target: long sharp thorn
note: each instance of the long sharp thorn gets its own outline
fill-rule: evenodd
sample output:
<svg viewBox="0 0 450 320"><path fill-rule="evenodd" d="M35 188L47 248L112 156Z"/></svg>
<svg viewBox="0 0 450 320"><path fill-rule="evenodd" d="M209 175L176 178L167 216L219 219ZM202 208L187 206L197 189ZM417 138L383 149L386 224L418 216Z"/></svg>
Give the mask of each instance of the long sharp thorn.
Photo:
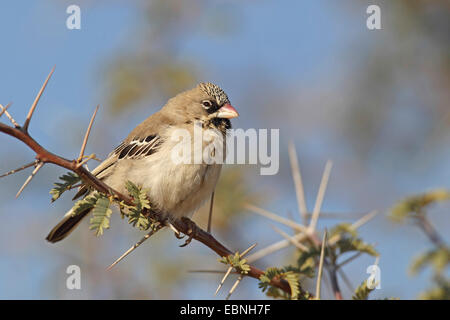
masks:
<svg viewBox="0 0 450 320"><path fill-rule="evenodd" d="M226 298L226 300L230 300L229 299L234 291L237 287L243 278L243 275L240 275L230 290Z"/></svg>
<svg viewBox="0 0 450 320"><path fill-rule="evenodd" d="M351 227L352 230L356 230L368 222L375 217L378 213L378 211L374 210L365 215L352 224ZM327 242L331 245L335 244L340 238L340 235L338 234L336 235L335 235Z"/></svg>
<svg viewBox="0 0 450 320"><path fill-rule="evenodd" d="M256 247L257 243L256 243L252 245L241 253L240 256L241 258L245 256L247 254L254 248Z"/></svg>
<svg viewBox="0 0 450 320"><path fill-rule="evenodd" d="M43 162L39 162L36 167L31 174L27 179L20 189L16 195L16 198L18 198L24 189L29 183L32 179L42 167L44 164Z"/></svg>
<svg viewBox="0 0 450 320"><path fill-rule="evenodd" d="M231 272L233 268L234 267L229 267L223 278L220 283L214 295L216 296L219 291L223 285L225 281ZM257 243L255 243L241 253L240 256L242 258L247 254L254 248L256 247Z"/></svg>
<svg viewBox="0 0 450 320"><path fill-rule="evenodd" d="M378 213L379 212L375 210L373 211L372 211L362 217L350 226L355 230L359 228L375 217Z"/></svg>
<svg viewBox="0 0 450 320"><path fill-rule="evenodd" d="M325 248L327 241L327 231L325 230L322 241L321 253L320 258L318 274L316 285L316 299L319 300L320 300L321 287L321 282L323 270L324 260L325 252Z"/></svg>
<svg viewBox="0 0 450 320"><path fill-rule="evenodd" d="M323 200L327 186L332 166L332 161L328 160L325 167L317 196L315 205L311 219L309 227L310 231L314 231L317 225L318 220Z"/></svg>
<svg viewBox="0 0 450 320"><path fill-rule="evenodd" d="M229 267L227 271L219 284L218 288L217 288L215 293L214 296L216 296L218 292L219 292L225 281L231 272L233 268L231 267Z"/></svg>
<svg viewBox="0 0 450 320"><path fill-rule="evenodd" d="M304 189L297 155L294 143L290 141L288 146L288 150L292 173L296 192L296 196L298 205L299 212L302 219L302 223L306 225L307 223L307 207L305 197Z"/></svg>
<svg viewBox="0 0 450 320"><path fill-rule="evenodd" d="M305 252L309 252L309 251L308 247L307 247L297 240L295 239L291 236L280 229L274 226L271 226L274 230L286 239L296 247L302 251Z"/></svg>
<svg viewBox="0 0 450 320"><path fill-rule="evenodd" d="M84 153L86 146L90 133L92 126L98 110L99 109L99 105L97 105L95 110L92 116L84 138L82 146L80 151L79 160L80 162L84 154Z"/></svg>
<svg viewBox="0 0 450 320"><path fill-rule="evenodd" d="M50 72L41 88L38 93L31 107L30 108L27 116L23 126L23 130L26 132L28 131L28 127L32 116L39 101L41 96L45 89L49 80L51 77L55 69L55 65Z"/></svg>
<svg viewBox="0 0 450 320"><path fill-rule="evenodd" d="M281 240L266 247L254 253L247 258L247 260L249 263L260 259L270 254L280 250L287 247L291 244L290 240L284 239L286 240ZM305 233L300 233L296 235L291 238L298 240L299 241L300 241L308 237Z"/></svg>
<svg viewBox="0 0 450 320"><path fill-rule="evenodd" d="M5 107L4 108L1 104L0 106L2 110L2 115L3 113L7 116L10 121L14 126L14 127L19 128L20 126L15 120L9 113L7 110L9 108L12 103L7 103L9 104Z"/></svg>
<svg viewBox="0 0 450 320"><path fill-rule="evenodd" d="M215 192L213 191L211 195L210 204L208 220L207 231L208 233L212 233L211 232L212 216L213 212L214 196Z"/></svg>
<svg viewBox="0 0 450 320"><path fill-rule="evenodd" d="M0 118L5 112L6 114L7 109L10 107L11 103L8 103L4 108L3 105L0 104L1 111L0 112Z"/></svg>
<svg viewBox="0 0 450 320"><path fill-rule="evenodd" d="M298 231L302 232L306 232L307 228L304 226L288 219L282 217L278 215L250 204L245 204L244 207L249 210L253 212L261 215L265 217L278 222L286 225Z"/></svg>
<svg viewBox="0 0 450 320"><path fill-rule="evenodd" d="M223 270L203 270L200 269L196 270L188 270L189 273L205 273L222 274L223 272ZM235 274L239 274L236 272L231 272L231 273Z"/></svg>
<svg viewBox="0 0 450 320"><path fill-rule="evenodd" d="M122 260L129 254L133 251L160 229L162 226L160 225L157 229L153 229L140 240L123 254L106 269L107 271L111 270L114 266Z"/></svg>
<svg viewBox="0 0 450 320"><path fill-rule="evenodd" d="M37 165L38 161L39 160L36 160L32 162L16 169L10 171L2 175L0 175L0 178L2 178L9 175L13 174L30 167L34 165Z"/></svg>

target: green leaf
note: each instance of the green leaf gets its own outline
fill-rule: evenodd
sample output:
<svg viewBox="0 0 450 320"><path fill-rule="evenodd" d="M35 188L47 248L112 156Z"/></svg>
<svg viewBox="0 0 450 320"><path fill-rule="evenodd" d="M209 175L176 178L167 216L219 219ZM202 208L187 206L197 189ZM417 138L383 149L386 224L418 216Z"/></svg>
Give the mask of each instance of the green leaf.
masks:
<svg viewBox="0 0 450 320"><path fill-rule="evenodd" d="M440 247L442 248L433 249L422 254L414 260L410 268L411 274L416 274L423 269L428 265L432 266L436 275L440 275L450 263L450 249L445 247Z"/></svg>
<svg viewBox="0 0 450 320"><path fill-rule="evenodd" d="M284 273L282 276L289 284L291 291L291 299L295 300L296 299L297 299L300 292L299 287L299 275L291 271Z"/></svg>
<svg viewBox="0 0 450 320"><path fill-rule="evenodd" d="M372 256L378 256L379 254L372 245L366 243L362 240L358 238L343 238L336 242L335 246L339 249L339 254L342 254L348 252L354 251L358 251L364 253L366 253Z"/></svg>
<svg viewBox="0 0 450 320"><path fill-rule="evenodd" d="M450 300L450 280L443 278L439 277L435 277L434 281L436 284L436 286L426 291L420 295L420 299L429 300Z"/></svg>
<svg viewBox="0 0 450 320"><path fill-rule="evenodd" d="M109 197L103 196L99 196L96 202L92 211L93 216L90 221L90 229L95 231L96 236L99 236L103 234L104 230L109 228L109 221L112 211L110 208L111 201Z"/></svg>
<svg viewBox="0 0 450 320"><path fill-rule="evenodd" d="M308 277L314 277L315 273L316 262L315 258L321 257L320 256L320 250L317 250L313 248L309 248L311 249L307 252L301 252L298 259L297 260L298 272L303 274L307 276Z"/></svg>
<svg viewBox="0 0 450 320"><path fill-rule="evenodd" d="M76 202L72 209L72 217L73 217L84 212L89 209L93 208L96 203L99 196L100 196L98 192L92 192L94 193L90 194L84 198Z"/></svg>
<svg viewBox="0 0 450 320"><path fill-rule="evenodd" d="M367 280L365 280L355 291L352 297L353 300L367 300L368 298L370 293L374 290L376 286L372 286L374 287L371 289L367 286Z"/></svg>
<svg viewBox="0 0 450 320"><path fill-rule="evenodd" d="M330 238L336 235L343 234L347 234L353 237L357 237L358 234L355 228L354 229L350 223L342 223L335 226L330 230L329 235Z"/></svg>
<svg viewBox="0 0 450 320"><path fill-rule="evenodd" d="M128 216L128 222L134 226L142 230L146 230L152 225L152 221L141 213L145 209L150 209L150 203L147 197L147 191L140 188L130 181L126 181L126 187L130 195L133 199L134 206L125 206L127 212L120 211Z"/></svg>
<svg viewBox="0 0 450 320"><path fill-rule="evenodd" d="M49 191L52 196L51 201L53 202L59 198L65 191L69 190L77 183L81 181L81 180L77 174L71 172L67 172L67 173L59 177L59 179L63 181L63 183L58 182L54 183L55 187Z"/></svg>
<svg viewBox="0 0 450 320"><path fill-rule="evenodd" d="M293 299L308 299L311 295L307 292L302 293L300 289L300 273L293 270L286 270L290 267L280 269L272 267L265 270L265 274L261 275L259 279L260 281L258 285L262 290L262 292L266 292L266 295L272 297L276 298ZM270 285L270 283L274 277L278 277L287 281L290 287L291 291L291 295L287 294L283 292L277 288Z"/></svg>
<svg viewBox="0 0 450 320"><path fill-rule="evenodd" d="M439 202L446 201L450 199L450 191L443 189L438 189L422 194L421 194L408 197L397 204L391 209L390 217L393 221L398 222L403 222L408 216L413 218L417 215L424 214L424 209L434 203Z"/></svg>
<svg viewBox="0 0 450 320"><path fill-rule="evenodd" d="M239 252L237 252L233 255L230 255L226 257L219 258L219 262L229 265L233 267L242 274L246 274L250 271L250 267L247 263L247 260L241 258Z"/></svg>

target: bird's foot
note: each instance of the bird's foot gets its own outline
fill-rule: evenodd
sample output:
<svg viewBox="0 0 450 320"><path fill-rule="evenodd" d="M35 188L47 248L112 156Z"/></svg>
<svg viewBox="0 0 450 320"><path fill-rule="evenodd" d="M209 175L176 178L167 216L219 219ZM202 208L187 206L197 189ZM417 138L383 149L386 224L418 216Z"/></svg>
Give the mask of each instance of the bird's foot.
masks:
<svg viewBox="0 0 450 320"><path fill-rule="evenodd" d="M182 217L181 219L188 227L188 231L186 234L188 237L184 244L180 245L180 247L184 247L188 245L192 240L195 237L197 228L196 224L193 221L186 217Z"/></svg>
<svg viewBox="0 0 450 320"><path fill-rule="evenodd" d="M166 222L167 226L168 226L173 230L174 234L177 239L182 239L186 236L185 235L181 235L180 231L179 231L168 221Z"/></svg>

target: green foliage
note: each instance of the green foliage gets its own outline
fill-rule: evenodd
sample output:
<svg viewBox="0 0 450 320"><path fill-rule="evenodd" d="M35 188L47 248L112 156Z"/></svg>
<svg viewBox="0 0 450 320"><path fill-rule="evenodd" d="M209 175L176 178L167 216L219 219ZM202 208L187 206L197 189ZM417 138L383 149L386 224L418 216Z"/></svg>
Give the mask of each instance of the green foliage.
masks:
<svg viewBox="0 0 450 320"><path fill-rule="evenodd" d="M128 223L132 224L133 226L142 230L148 230L152 225L152 221L147 217L142 214L144 209L151 209L150 204L147 195L146 190L143 190L134 184L130 181L126 181L126 187L130 195L133 199L134 206L128 206L122 203L121 207L127 209L126 212L120 211L128 217Z"/></svg>
<svg viewBox="0 0 450 320"><path fill-rule="evenodd" d="M320 250L317 250L313 248L309 248L311 249L307 252L303 252L305 251L300 252L299 258L297 260L297 264L298 272L305 275L306 276L311 278L314 277L315 273L316 263L316 258L321 256L320 255Z"/></svg>
<svg viewBox="0 0 450 320"><path fill-rule="evenodd" d="M356 238L350 237L352 238L345 238L338 240L334 246L332 246L336 249L335 255L341 255L347 252L358 251L356 252L366 253L372 256L379 256L379 254L372 245L365 243L362 239Z"/></svg>
<svg viewBox="0 0 450 320"><path fill-rule="evenodd" d="M354 293L352 297L353 300L367 300L369 296L370 293L374 290L376 286L372 286L374 287L372 289L367 286L367 280L366 280L357 288L356 288Z"/></svg>
<svg viewBox="0 0 450 320"><path fill-rule="evenodd" d="M52 196L51 201L53 202L59 198L65 191L72 189L74 185L81 181L81 180L77 174L71 172L67 172L67 173L59 177L59 179L63 181L62 183L58 182L54 183L55 187L49 191Z"/></svg>
<svg viewBox="0 0 450 320"><path fill-rule="evenodd" d="M437 189L432 191L422 194L412 196L405 199L394 206L391 211L390 217L393 221L398 222L402 222L408 217L413 218L418 216L424 214L424 210L431 205L438 202L446 201L450 199L450 191L443 189Z"/></svg>
<svg viewBox="0 0 450 320"><path fill-rule="evenodd" d="M446 247L438 247L438 248L430 250L418 256L413 262L411 266L411 273L416 274L423 269L428 265L432 267L436 275L441 275L447 266L450 265L450 249Z"/></svg>
<svg viewBox="0 0 450 320"><path fill-rule="evenodd" d="M340 223L342 224L338 224L330 229L329 234L329 238L334 237L332 236L343 234L347 234L353 237L357 237L359 235L358 234L355 228L354 229L350 223Z"/></svg>
<svg viewBox="0 0 450 320"><path fill-rule="evenodd" d="M296 268L289 267L280 269L272 267L267 269L264 274L260 276L259 289L260 287L264 293L265 291L267 296L275 298L290 299L308 299L312 296L307 292L302 292L300 284L300 274ZM269 284L275 277L286 280L290 287L291 291L290 295Z"/></svg>
<svg viewBox="0 0 450 320"><path fill-rule="evenodd" d="M250 267L247 263L247 259L242 259L238 251L234 255L230 255L226 257L219 258L219 262L229 265L233 267L242 274L247 274L249 270L250 272Z"/></svg>
<svg viewBox="0 0 450 320"><path fill-rule="evenodd" d="M90 220L90 225L89 229L94 231L97 237L103 234L104 230L109 228L109 220L112 213L110 206L112 202L111 198L101 193L97 192L93 192L81 200L76 202L72 209L72 217L83 213L88 210L92 210L93 217Z"/></svg>
<svg viewBox="0 0 450 320"><path fill-rule="evenodd" d="M450 300L450 280L446 279L443 277L437 277L434 279L435 285L436 286L426 291L420 295L421 300L422 299L429 300Z"/></svg>
<svg viewBox="0 0 450 320"><path fill-rule="evenodd" d="M111 200L110 198L102 195L98 197L98 198L92 211L93 216L90 221L90 229L95 231L96 236L102 235L105 229L109 229L109 221L112 211L110 208Z"/></svg>
<svg viewBox="0 0 450 320"><path fill-rule="evenodd" d="M426 219L427 210L429 206L435 203L450 200L450 191L442 189L438 189L433 191L426 193L409 197L395 205L391 211L391 219L397 222L404 222L407 218L415 220L422 228L435 245L433 249L421 254L415 258L410 267L410 271L414 275L429 266L433 269L433 281L436 285L420 295L421 299L450 299L450 282L444 273L446 269L450 264L450 249L440 238Z"/></svg>
<svg viewBox="0 0 450 320"><path fill-rule="evenodd" d="M330 239L334 237L339 237L335 244L329 246L330 250L326 249L326 255L330 257L334 261L336 261L340 255L350 252L357 252L364 253L368 254L372 256L378 256L379 254L375 249L373 245L368 244L358 237L357 231L348 224L344 223L337 225L330 230ZM316 255L320 255L320 251L316 251Z"/></svg>
<svg viewBox="0 0 450 320"><path fill-rule="evenodd" d="M93 192L84 198L76 202L72 209L72 216L75 216L80 214L88 210L92 209L95 205L100 195L98 192Z"/></svg>

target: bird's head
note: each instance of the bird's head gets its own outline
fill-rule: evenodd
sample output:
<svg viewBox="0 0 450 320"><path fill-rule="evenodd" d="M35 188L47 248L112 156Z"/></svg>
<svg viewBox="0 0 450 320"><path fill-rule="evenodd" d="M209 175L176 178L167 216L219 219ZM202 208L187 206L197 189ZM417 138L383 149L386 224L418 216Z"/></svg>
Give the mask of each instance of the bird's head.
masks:
<svg viewBox="0 0 450 320"><path fill-rule="evenodd" d="M219 86L211 83L200 83L195 88L181 93L169 100L165 108L168 108L172 112L191 121L197 120L204 121L211 120L217 123L225 123L227 127L230 127L229 123L229 119L234 118L239 116L238 112L231 105L227 95Z"/></svg>

